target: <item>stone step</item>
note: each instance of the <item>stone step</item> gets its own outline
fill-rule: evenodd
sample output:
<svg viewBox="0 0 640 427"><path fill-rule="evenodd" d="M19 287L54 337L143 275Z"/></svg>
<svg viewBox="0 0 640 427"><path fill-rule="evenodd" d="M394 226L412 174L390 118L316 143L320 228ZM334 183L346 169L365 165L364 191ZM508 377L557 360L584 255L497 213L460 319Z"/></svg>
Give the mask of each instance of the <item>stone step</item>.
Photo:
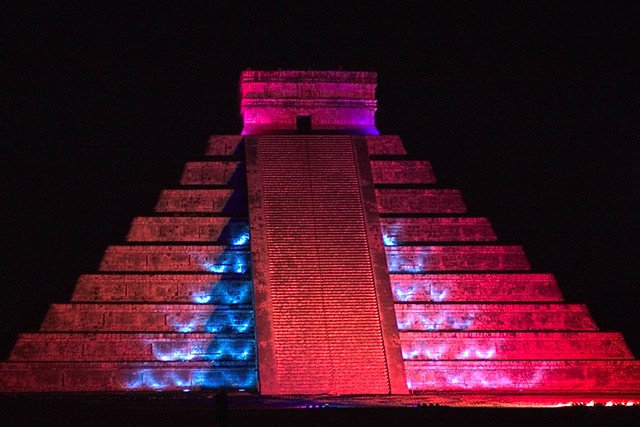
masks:
<svg viewBox="0 0 640 427"><path fill-rule="evenodd" d="M80 276L71 299L75 302L142 302L155 303L162 302L171 303L252 304L252 297L253 285L251 280L240 275L236 278L229 274L95 274Z"/></svg>
<svg viewBox="0 0 640 427"><path fill-rule="evenodd" d="M258 385L255 364L248 362L193 362L8 362L0 363L0 389L4 392L62 392L151 391L156 390L173 391L217 389L252 390Z"/></svg>
<svg viewBox="0 0 640 427"><path fill-rule="evenodd" d="M620 333L614 332L404 332L400 334L403 356L405 360L526 360L577 359L633 359L633 356Z"/></svg>
<svg viewBox="0 0 640 427"><path fill-rule="evenodd" d="M472 273L468 274L391 274L390 279L395 301L400 302L504 302L533 301L562 301L563 297L555 279L552 274L517 273Z"/></svg>
<svg viewBox="0 0 640 427"><path fill-rule="evenodd" d="M236 337L230 335L207 333L170 333L160 334L138 333L29 333L20 335L9 357L10 361L133 361L250 361L256 358L254 337Z"/></svg>
<svg viewBox="0 0 640 427"><path fill-rule="evenodd" d="M135 245L130 246L109 246L106 250L99 268L101 272L112 271L116 272L135 271L145 272L152 271L188 272L237 273L243 274L248 271L250 264L250 251L247 247L203 245L195 246L161 246Z"/></svg>
<svg viewBox="0 0 640 427"><path fill-rule="evenodd" d="M187 162L180 182L181 185L223 185L246 186L246 171L244 162L234 161L206 161L204 162Z"/></svg>
<svg viewBox="0 0 640 427"><path fill-rule="evenodd" d="M580 393L592 391L613 392L637 392L640 388L640 361L583 360L575 361L547 361L405 361L405 367L409 389L414 391L527 391L546 392L551 391Z"/></svg>
<svg viewBox="0 0 640 427"><path fill-rule="evenodd" d="M385 245L391 246L402 243L425 242L484 241L493 241L498 240L487 218L439 218L428 217L422 218L404 218L382 217L380 221Z"/></svg>
<svg viewBox="0 0 640 427"><path fill-rule="evenodd" d="M246 185L246 173L244 162L236 161L206 161L202 162L187 162L180 183L182 185ZM413 160L371 160L371 165L374 182L378 184L432 184L436 182L430 162Z"/></svg>
<svg viewBox="0 0 640 427"><path fill-rule="evenodd" d="M406 155L407 153L398 135L369 135L365 136L367 143L369 155Z"/></svg>
<svg viewBox="0 0 640 427"><path fill-rule="evenodd" d="M272 136L261 136L254 142L248 138L247 149L248 186L252 199L252 241L258 257L264 256L264 263L255 263L257 315L264 329L258 329L261 391L267 394L387 394L397 389L406 391L405 380L401 373L403 364L397 339L385 341L384 335L388 330L397 334L392 313L393 305L388 285L381 290L381 282L376 282L372 265L374 259L384 261L379 231L373 234L367 226L368 213L362 205L375 206L370 178L368 189L362 189L358 160L367 161L366 154L349 136ZM378 304L384 291L388 297L387 311L381 315ZM396 352L384 347L393 342ZM385 323L380 320L385 315L389 321Z"/></svg>
<svg viewBox="0 0 640 427"><path fill-rule="evenodd" d="M162 190L158 201L155 207L155 212L198 213L247 214L247 200L246 191L242 189L168 189Z"/></svg>
<svg viewBox="0 0 640 427"><path fill-rule="evenodd" d="M235 245L245 245L249 243L249 224L247 218L235 217L138 217L133 220L126 241L135 242L206 242L225 243Z"/></svg>
<svg viewBox="0 0 640 427"><path fill-rule="evenodd" d="M385 246L388 266L390 272L405 272L412 273L431 271L501 270L529 270L530 266L520 246L468 246L457 245L453 246Z"/></svg>
<svg viewBox="0 0 640 427"><path fill-rule="evenodd" d="M453 189L375 189L380 214L427 214L450 213L466 213L466 207L463 201L459 190Z"/></svg>
<svg viewBox="0 0 640 427"><path fill-rule="evenodd" d="M209 156L239 156L244 155L244 137L241 135L214 135L209 138L207 146L206 155Z"/></svg>
<svg viewBox="0 0 640 427"><path fill-rule="evenodd" d="M52 304L41 326L40 331L45 332L77 332L81 331L94 332L195 332L252 334L254 327L254 318L252 306L200 304L97 304L70 303L68 304Z"/></svg>
<svg viewBox="0 0 640 427"><path fill-rule="evenodd" d="M432 184L436 182L431 166L430 162L426 161L406 160L373 160L370 162L373 178L375 184Z"/></svg>
<svg viewBox="0 0 640 427"><path fill-rule="evenodd" d="M585 305L581 304L450 304L443 303L435 304L408 304L396 303L395 308L398 327L400 331L444 331L449 330L472 331L541 331L564 330L569 331L598 330Z"/></svg>

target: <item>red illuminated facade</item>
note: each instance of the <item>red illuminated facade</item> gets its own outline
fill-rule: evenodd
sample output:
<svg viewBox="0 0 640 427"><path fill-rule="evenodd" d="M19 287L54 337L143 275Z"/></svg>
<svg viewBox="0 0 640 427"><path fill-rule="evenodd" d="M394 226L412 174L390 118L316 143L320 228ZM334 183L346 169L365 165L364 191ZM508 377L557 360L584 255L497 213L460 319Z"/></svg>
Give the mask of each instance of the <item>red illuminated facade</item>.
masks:
<svg viewBox="0 0 640 427"><path fill-rule="evenodd" d="M414 399L439 393L508 392L522 396L540 393L640 396L640 367L619 333L599 331L584 304L565 304L553 274L533 272L521 247L501 245L487 218L468 216L459 190L438 187L429 162L409 160L398 136L380 136L374 123L376 74L367 72L323 71L244 71L240 79L241 112L245 123L241 136L211 136L204 160L187 163L179 186L162 191L153 215L134 219L124 244L107 248L97 274L81 275L70 303L52 305L38 333L21 334L8 361L0 364L0 388L5 392L193 390L230 389L272 395L392 395Z"/></svg>

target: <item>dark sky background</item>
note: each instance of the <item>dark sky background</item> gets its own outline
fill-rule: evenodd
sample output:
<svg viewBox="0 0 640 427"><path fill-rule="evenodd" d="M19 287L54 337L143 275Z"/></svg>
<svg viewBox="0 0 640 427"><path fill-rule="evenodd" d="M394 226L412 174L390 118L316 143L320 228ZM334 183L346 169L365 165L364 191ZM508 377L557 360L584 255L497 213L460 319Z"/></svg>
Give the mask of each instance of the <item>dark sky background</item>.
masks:
<svg viewBox="0 0 640 427"><path fill-rule="evenodd" d="M430 160L442 186L461 189L470 214L489 217L502 244L522 244L535 271L555 273L567 302L586 302L601 329L622 331L636 356L640 356L638 268L640 161L639 15L633 10L615 10L586 3L539 4L535 6L450 4L407 8L394 1L392 7L346 7L340 2L278 5L267 1L262 8L231 9L222 2L204 9L176 7L138 8L26 7L5 11L0 17L2 39L0 84L2 189L0 307L2 359L6 357L18 333L37 330L51 302L68 302L79 274L96 272L106 245L122 243L133 216L150 214L161 189L176 186L185 161L199 159L210 134L238 134L241 129L237 97L238 74L244 69L322 69L369 70L379 72L377 126L382 134L400 134L412 157Z"/></svg>

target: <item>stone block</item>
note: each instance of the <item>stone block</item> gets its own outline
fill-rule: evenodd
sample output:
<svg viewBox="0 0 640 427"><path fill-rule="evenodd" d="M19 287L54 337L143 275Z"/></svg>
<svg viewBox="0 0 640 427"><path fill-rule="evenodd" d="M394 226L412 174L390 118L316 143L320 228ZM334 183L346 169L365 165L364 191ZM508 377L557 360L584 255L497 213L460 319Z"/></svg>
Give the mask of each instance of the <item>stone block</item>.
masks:
<svg viewBox="0 0 640 427"><path fill-rule="evenodd" d="M155 212L172 212L205 213L247 214L247 206L246 191L239 189L177 189L175 190L163 190L155 207Z"/></svg>
<svg viewBox="0 0 640 427"><path fill-rule="evenodd" d="M563 301L562 295L553 274L517 273L501 273L497 274L481 273L474 274L390 274L391 284L395 300L399 302L486 302L547 301Z"/></svg>
<svg viewBox="0 0 640 427"><path fill-rule="evenodd" d="M373 178L375 184L432 184L436 182L431 166L430 162L426 161L402 160L373 160L370 161Z"/></svg>
<svg viewBox="0 0 640 427"><path fill-rule="evenodd" d="M474 270L528 270L530 266L520 246L385 246L389 272L457 271Z"/></svg>
<svg viewBox="0 0 640 427"><path fill-rule="evenodd" d="M244 154L244 150L243 137L240 135L214 135L209 138L208 145L206 152L206 156L239 156Z"/></svg>
<svg viewBox="0 0 640 427"><path fill-rule="evenodd" d="M229 217L139 217L134 219L127 237L127 241L134 242L202 242L234 244L243 245L249 243L249 227L247 218Z"/></svg>
<svg viewBox="0 0 640 427"><path fill-rule="evenodd" d="M235 306L204 304L199 305L193 304L87 304L76 303L72 304L56 304L52 305L41 327L42 332L78 332L82 331L93 332L183 332L253 333L253 315L250 306Z"/></svg>
<svg viewBox="0 0 640 427"><path fill-rule="evenodd" d="M640 361L619 361L581 360L579 361L463 361L405 361L408 385L411 390L418 391L438 390L443 391L541 391L576 392L627 392L636 393L640 386Z"/></svg>
<svg viewBox="0 0 640 427"><path fill-rule="evenodd" d="M448 242L459 241L493 241L497 239L489 222L486 218L402 218L384 217L380 219L385 244L390 246L405 242L419 242L442 241Z"/></svg>
<svg viewBox="0 0 640 427"><path fill-rule="evenodd" d="M364 138L366 138L368 149L370 155L406 155L407 153L400 139L397 135L369 135Z"/></svg>
<svg viewBox="0 0 640 427"><path fill-rule="evenodd" d="M380 214L413 214L446 213L466 213L466 207L458 190L442 189L375 189Z"/></svg>
<svg viewBox="0 0 640 427"><path fill-rule="evenodd" d="M209 185L232 186L246 186L246 170L243 162L235 161L207 161L205 162L187 162L180 181L180 185Z"/></svg>
<svg viewBox="0 0 640 427"><path fill-rule="evenodd" d="M78 281L72 298L73 302L169 302L210 304L250 304L252 300L252 283L249 278L237 277L233 274L97 274L95 275L82 275Z"/></svg>
<svg viewBox="0 0 640 427"><path fill-rule="evenodd" d="M444 331L448 330L467 331L534 331L555 330L578 331L597 330L597 327L584 304L488 304L450 304L446 303L432 304L408 304L396 303L395 307L398 327L402 331Z"/></svg>
<svg viewBox="0 0 640 427"><path fill-rule="evenodd" d="M257 382L255 362L229 362L193 361L187 365L183 362L45 362L41 363L21 362L10 362L0 363L0 389L6 392L105 392L128 391L175 391L213 389L255 389Z"/></svg>
<svg viewBox="0 0 640 427"><path fill-rule="evenodd" d="M601 359L634 359L620 333L600 332L404 332L400 334L404 360L536 360Z"/></svg>
<svg viewBox="0 0 640 427"><path fill-rule="evenodd" d="M223 273L244 273L248 270L250 263L250 254L248 248L238 247L212 246L110 246L106 250L100 265L100 271L113 271L117 272L132 271L138 271L142 272L149 271L185 272L189 271Z"/></svg>
<svg viewBox="0 0 640 427"><path fill-rule="evenodd" d="M41 331L66 331L83 330L90 331L103 329L105 324L104 310L97 310L85 309L71 314L69 311L71 304L52 304L50 307L40 328Z"/></svg>
<svg viewBox="0 0 640 427"><path fill-rule="evenodd" d="M163 333L159 334L145 333L41 333L37 334L21 334L10 356L9 361L55 362L70 361L78 362L99 361L171 361L227 360L246 361L255 360L255 343L252 337L243 334L237 338L232 335L205 333Z"/></svg>
<svg viewBox="0 0 640 427"><path fill-rule="evenodd" d="M36 333L34 334L21 334L13 348L10 355L9 360L14 361L29 360L33 361L44 360L57 360L62 355L67 360L80 360L83 355L83 343L80 341L69 339L66 334L54 334ZM89 338L82 335L84 339Z"/></svg>

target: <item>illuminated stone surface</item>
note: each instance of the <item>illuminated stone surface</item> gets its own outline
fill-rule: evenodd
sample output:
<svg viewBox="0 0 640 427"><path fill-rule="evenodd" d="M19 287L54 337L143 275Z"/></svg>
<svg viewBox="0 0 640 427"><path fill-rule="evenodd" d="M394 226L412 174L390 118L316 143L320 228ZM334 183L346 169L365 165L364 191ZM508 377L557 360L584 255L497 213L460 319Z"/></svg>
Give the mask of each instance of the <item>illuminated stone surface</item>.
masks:
<svg viewBox="0 0 640 427"><path fill-rule="evenodd" d="M386 246L386 250L389 272L412 272L466 270L528 270L530 266L521 247L517 246L478 246L456 245L454 246Z"/></svg>
<svg viewBox="0 0 640 427"><path fill-rule="evenodd" d="M395 307L399 330L472 330L476 331L509 330L519 331L538 330L596 330L597 328L585 305L575 304L466 304L448 304L444 303L432 304L404 304L396 303Z"/></svg>
<svg viewBox="0 0 640 427"><path fill-rule="evenodd" d="M239 246L246 245L249 241L249 226L247 218L211 217L140 217L134 219L127 237L128 242L212 242Z"/></svg>
<svg viewBox="0 0 640 427"><path fill-rule="evenodd" d="M458 190L440 189L376 189L376 196L378 203L380 214L425 214L448 213L466 213L466 207Z"/></svg>
<svg viewBox="0 0 640 427"><path fill-rule="evenodd" d="M553 275L549 274L521 273L485 273L459 274L390 274L391 283L395 300L399 302L475 302L484 301L491 302L550 301L563 301L562 295Z"/></svg>
<svg viewBox="0 0 640 427"><path fill-rule="evenodd" d="M77 361L212 361L246 360L255 358L254 336L248 332L243 338L233 334L225 335L221 333L159 333L100 333L92 334L79 333L21 334L8 360L15 361L25 360L66 362Z"/></svg>
<svg viewBox="0 0 640 427"><path fill-rule="evenodd" d="M570 353L574 359L634 359L620 333L596 332L548 332L404 332L400 333L404 360L530 360L563 359Z"/></svg>
<svg viewBox="0 0 640 427"><path fill-rule="evenodd" d="M242 71L240 80L241 112L244 124L242 135L295 133L297 129L297 119L302 116L309 118L310 131L326 131L368 135L378 135L374 120L376 108L375 90L377 83L376 73L367 72L316 71L304 72L259 71Z"/></svg>
<svg viewBox="0 0 640 427"><path fill-rule="evenodd" d="M249 276L245 277L225 274L96 274L80 276L71 300L77 302L147 302L233 304L251 304L253 285Z"/></svg>
<svg viewBox="0 0 640 427"><path fill-rule="evenodd" d="M288 71L245 71L240 80L243 134L211 136L203 159L186 163L179 186L161 191L154 212L134 218L125 243L107 248L97 273L80 276L70 303L52 305L38 332L20 334L8 361L0 363L0 390L6 392L245 390L275 395L299 394L368 395L366 402L444 401L470 405L482 398L497 405L532 406L569 401L556 396L577 392L587 401L611 396L640 401L640 367L618 332L600 332L584 304L565 304L553 274L533 272L521 246L501 246L487 218L468 216L459 190L438 187L429 162L401 158L407 154L399 136L379 135L374 123L376 75L368 72ZM366 401L350 395L342 404Z"/></svg>
<svg viewBox="0 0 640 427"><path fill-rule="evenodd" d="M399 161L387 160L383 161L375 160L370 161L374 183L379 184L432 184L436 181L432 171L430 163L426 161Z"/></svg>
<svg viewBox="0 0 640 427"><path fill-rule="evenodd" d="M395 245L400 243L417 242L480 241L495 241L496 237L487 218L380 218L384 240L386 245Z"/></svg>
<svg viewBox="0 0 640 427"><path fill-rule="evenodd" d="M246 173L243 162L231 161L223 161L219 162L212 161L208 162L188 162L185 167L180 183L182 185L246 185Z"/></svg>
<svg viewBox="0 0 640 427"><path fill-rule="evenodd" d="M367 151L364 140L347 136L264 136L247 138L247 162L252 242L255 262L254 279L257 311L260 389L264 394L382 394L407 392L394 318L392 311L393 303L384 262L384 251L381 242L373 189L363 184L361 163L368 167Z"/></svg>
<svg viewBox="0 0 640 427"><path fill-rule="evenodd" d="M209 213L220 213L233 214L242 213L246 214L246 193L241 189L208 189L204 190L196 189L179 189L175 190L163 190L155 209L156 212Z"/></svg>

